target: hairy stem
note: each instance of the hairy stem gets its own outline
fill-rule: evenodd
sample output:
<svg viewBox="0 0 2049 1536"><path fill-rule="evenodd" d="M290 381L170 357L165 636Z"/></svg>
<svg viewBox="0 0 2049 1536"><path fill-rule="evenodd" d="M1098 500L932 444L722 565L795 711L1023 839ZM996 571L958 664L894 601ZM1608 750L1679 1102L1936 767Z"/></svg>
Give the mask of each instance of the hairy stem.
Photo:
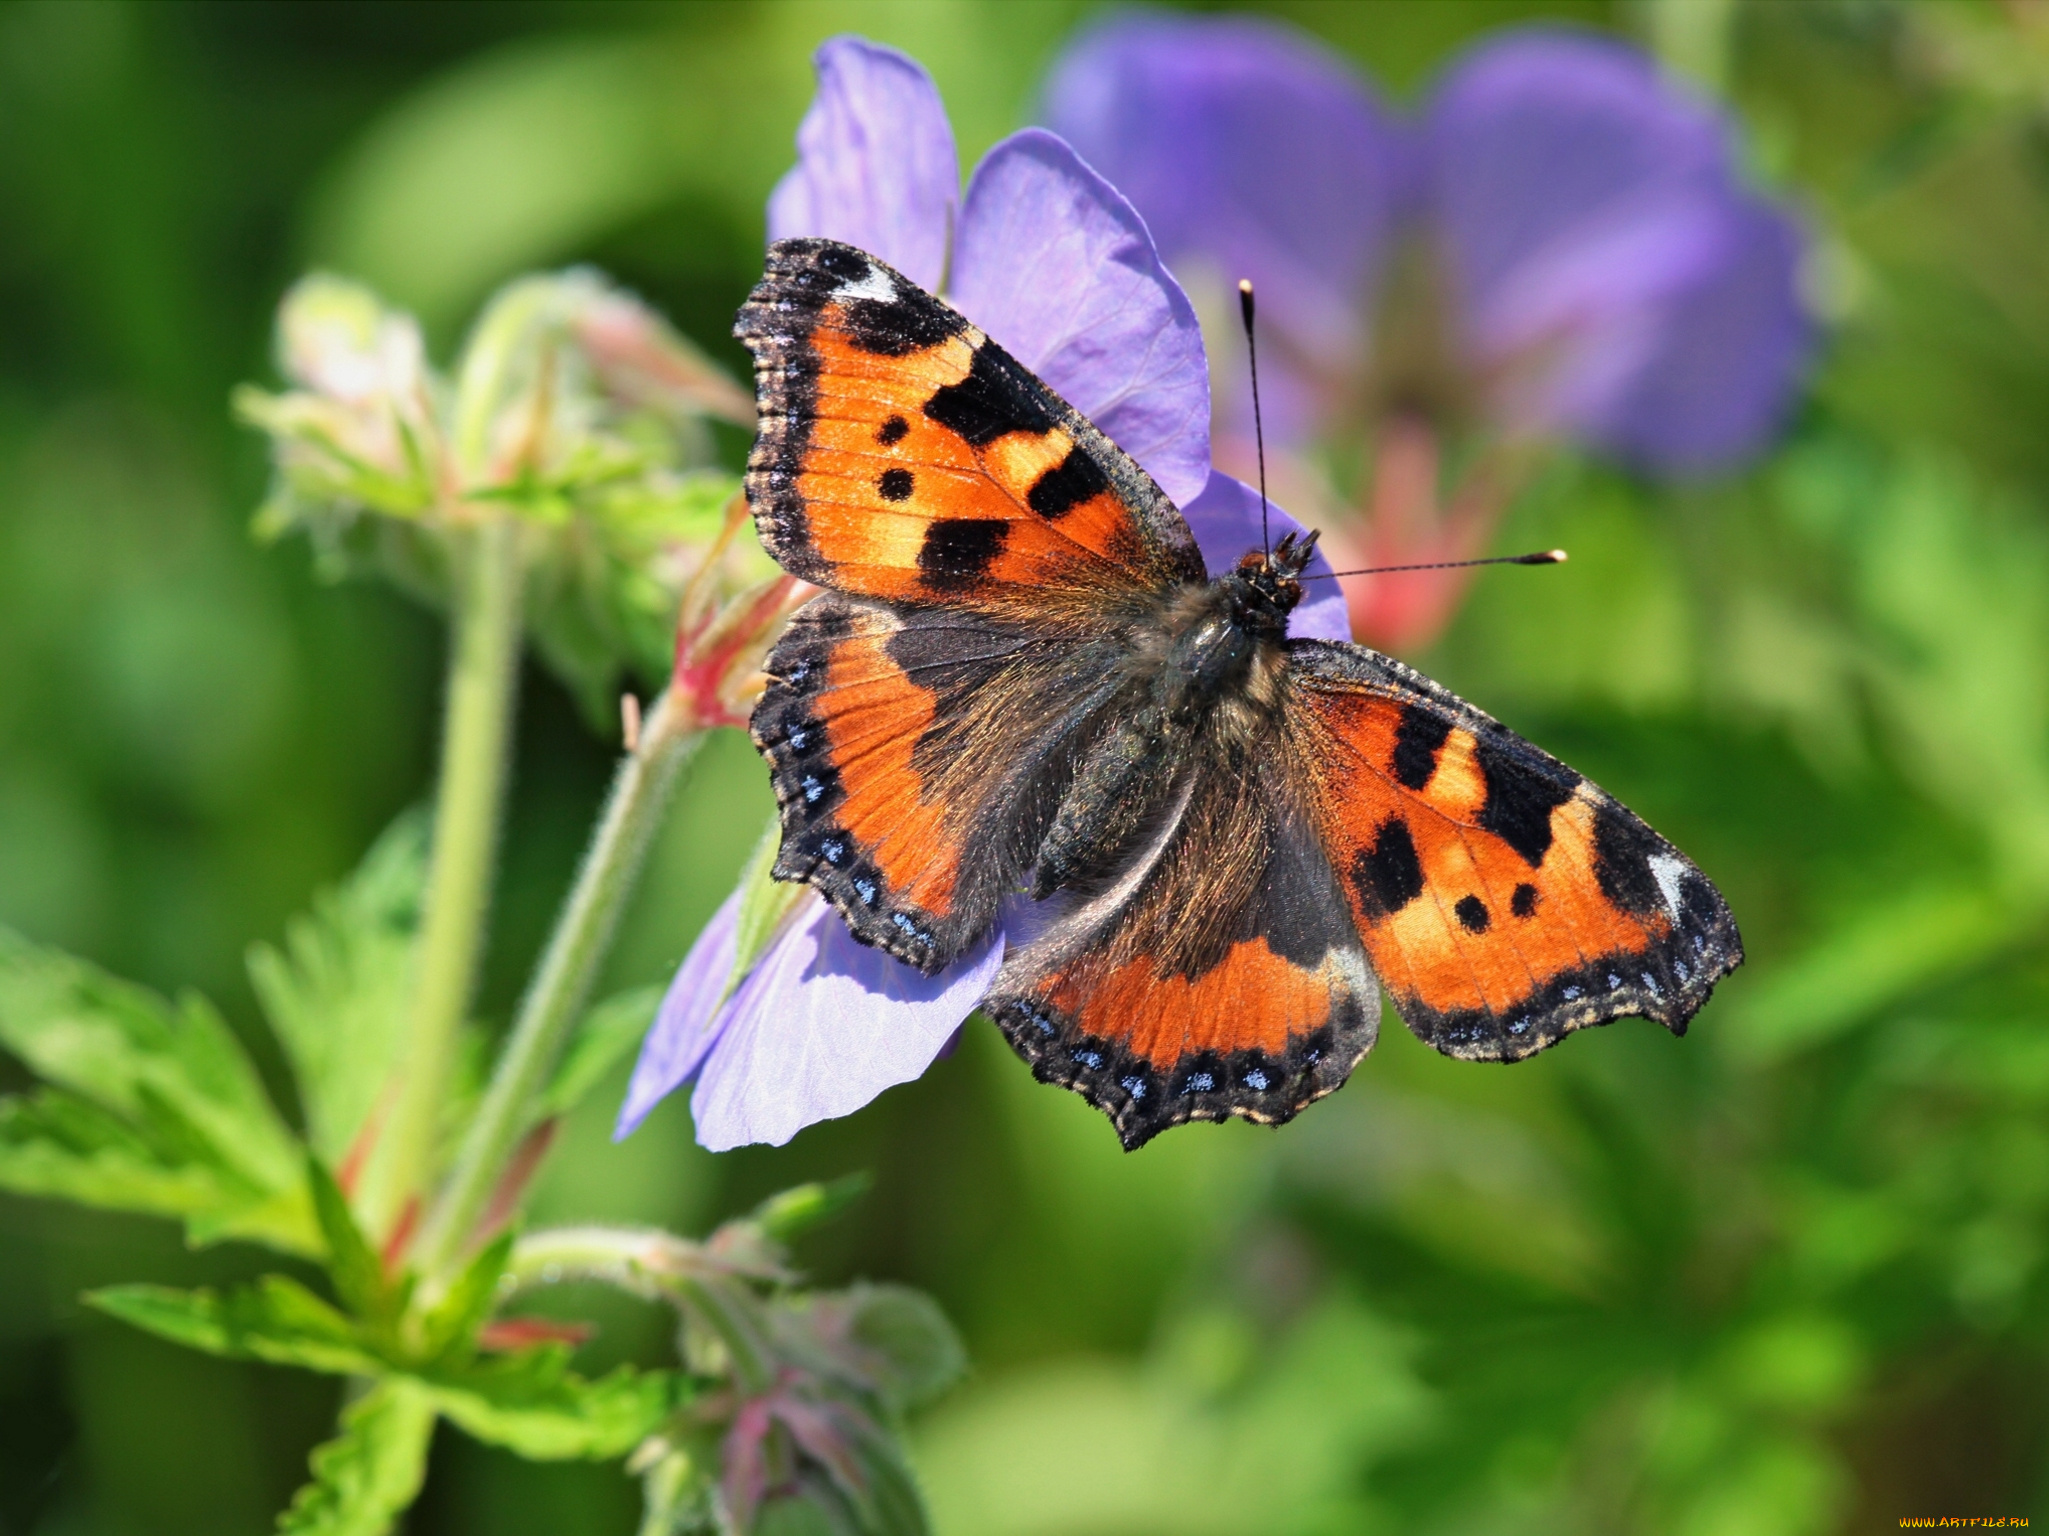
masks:
<svg viewBox="0 0 2049 1536"><path fill-rule="evenodd" d="M521 1238L513 1250L506 1274L512 1291L571 1281L598 1281L646 1298L670 1302L725 1347L737 1385L749 1396L768 1390L776 1375L774 1351L764 1331L760 1309L748 1287L750 1281L787 1281L788 1273L773 1265L747 1269L709 1247L656 1229L589 1226L550 1229Z"/></svg>
<svg viewBox="0 0 2049 1536"><path fill-rule="evenodd" d="M719 1267L706 1255L702 1245L658 1229L587 1226L548 1229L521 1237L511 1255L504 1284L517 1290L575 1280L594 1280L650 1298L665 1296L676 1276Z"/></svg>
<svg viewBox="0 0 2049 1536"><path fill-rule="evenodd" d="M474 987L489 904L492 869L504 787L521 629L522 572L519 525L512 518L494 512L461 534L455 545L453 637L429 876L407 1053L385 1143L372 1161L362 1198L364 1218L374 1231L386 1235L406 1220L408 1207L431 1178L433 1154L462 1026Z"/></svg>
<svg viewBox="0 0 2049 1536"><path fill-rule="evenodd" d="M668 693L650 711L637 746L622 762L589 849L524 1000L479 1109L465 1135L449 1181L425 1231L419 1251L420 1267L430 1275L447 1269L461 1257L509 1157L531 1125L533 1103L546 1084L575 1025L641 867L648 844L665 811L679 770L703 739L703 730L684 727Z"/></svg>
<svg viewBox="0 0 2049 1536"><path fill-rule="evenodd" d="M725 1349L736 1384L745 1396L756 1396L768 1390L777 1376L774 1354L764 1330L765 1321L759 1307L742 1287L699 1275L680 1276L669 1289L682 1304L688 1319L717 1337Z"/></svg>

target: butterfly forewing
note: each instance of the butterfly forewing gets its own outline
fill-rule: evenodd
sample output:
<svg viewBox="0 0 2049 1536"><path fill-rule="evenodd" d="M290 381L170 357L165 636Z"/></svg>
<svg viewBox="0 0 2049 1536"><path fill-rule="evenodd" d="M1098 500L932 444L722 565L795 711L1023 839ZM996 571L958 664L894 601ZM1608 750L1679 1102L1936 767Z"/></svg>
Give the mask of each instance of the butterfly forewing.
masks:
<svg viewBox="0 0 2049 1536"><path fill-rule="evenodd" d="M1680 1033L1742 954L1737 926L1717 890L1685 856L1591 782L1419 674L1363 647L1304 641L1291 643L1287 717L1297 759L1307 766L1321 831L1372 963L1396 1008L1417 1035L1444 1052L1465 1058L1515 1060L1545 1048L1573 1029L1643 1014Z"/></svg>
<svg viewBox="0 0 2049 1536"><path fill-rule="evenodd" d="M804 608L769 661L770 685L752 721L753 737L772 764L785 835L776 873L812 881L839 907L857 936L930 973L986 934L1002 891L1017 880L1095 713L1115 690L1132 629L1156 615L1167 593L1204 575L1185 522L1141 468L957 312L866 253L828 240L786 240L771 247L766 272L735 328L755 356L760 423L746 484L762 542L787 571L836 591Z"/></svg>
<svg viewBox="0 0 2049 1536"><path fill-rule="evenodd" d="M868 254L826 240L788 240L771 246L764 278L740 313L736 333L756 358L760 427L746 482L761 539L787 571L819 584L892 602L967 608L1029 617L1041 625L1088 622L1103 610L1205 575L1186 524L1148 475L1038 379L949 307Z"/></svg>

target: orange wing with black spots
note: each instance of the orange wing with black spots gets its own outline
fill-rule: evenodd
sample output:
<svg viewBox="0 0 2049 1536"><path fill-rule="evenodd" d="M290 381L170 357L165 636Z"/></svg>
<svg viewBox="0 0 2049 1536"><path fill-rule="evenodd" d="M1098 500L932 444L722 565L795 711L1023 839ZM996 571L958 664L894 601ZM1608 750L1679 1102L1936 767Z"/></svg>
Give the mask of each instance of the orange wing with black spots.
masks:
<svg viewBox="0 0 2049 1536"><path fill-rule="evenodd" d="M761 422L746 485L763 543L786 571L824 586L889 602L951 607L1071 626L1206 575L1186 523L1149 476L1031 373L948 306L863 251L827 240L800 238L771 246L764 278L740 313L735 332L755 356Z"/></svg>
<svg viewBox="0 0 2049 1536"><path fill-rule="evenodd" d="M829 592L800 609L766 663L770 682L751 720L753 740L770 762L784 832L774 874L812 882L838 907L857 937L933 974L981 938L1038 846L1080 752L1122 677L1106 648L1060 634L948 610L891 607Z"/></svg>
<svg viewBox="0 0 2049 1536"><path fill-rule="evenodd" d="M1363 647L1292 641L1286 713L1293 757L1307 768L1322 837L1371 961L1393 1004L1418 1036L1450 1056L1515 1061L1553 1044L1571 1030L1629 1015L1646 1015L1680 1034L1723 976L1742 961L1741 936L1718 891L1685 856L1597 786L1421 675Z"/></svg>
<svg viewBox="0 0 2049 1536"><path fill-rule="evenodd" d="M1271 730L1250 739L1212 731L1182 766L1182 783L1146 846L1100 888L1046 904L1034 929L1013 917L1008 959L985 1005L1040 1079L1073 1088L1109 1115L1127 1149L1182 1121L1237 1117L1278 1124L1341 1085L1376 1039L1380 1001L1335 874L1316 842L1280 737Z"/></svg>

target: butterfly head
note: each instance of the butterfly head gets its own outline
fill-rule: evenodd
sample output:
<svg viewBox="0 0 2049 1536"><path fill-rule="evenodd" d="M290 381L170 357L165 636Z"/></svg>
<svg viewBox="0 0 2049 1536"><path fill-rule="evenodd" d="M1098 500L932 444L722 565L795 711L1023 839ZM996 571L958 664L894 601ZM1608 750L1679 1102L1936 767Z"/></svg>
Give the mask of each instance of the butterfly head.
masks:
<svg viewBox="0 0 2049 1536"><path fill-rule="evenodd" d="M1225 580L1244 618L1285 631L1287 617L1302 599L1301 574L1312 558L1319 534L1315 530L1303 535L1285 533L1269 552L1249 551Z"/></svg>

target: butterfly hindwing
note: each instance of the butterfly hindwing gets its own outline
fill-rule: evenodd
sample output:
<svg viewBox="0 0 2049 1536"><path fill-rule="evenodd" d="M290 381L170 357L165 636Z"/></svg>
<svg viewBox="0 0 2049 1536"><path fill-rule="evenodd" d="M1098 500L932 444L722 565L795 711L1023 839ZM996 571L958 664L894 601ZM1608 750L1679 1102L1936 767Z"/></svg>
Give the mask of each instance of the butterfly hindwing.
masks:
<svg viewBox="0 0 2049 1536"><path fill-rule="evenodd" d="M764 278L740 313L735 332L755 356L760 423L746 481L758 532L783 569L818 584L891 602L1027 614L1042 625L1081 620L1126 596L1204 577L1201 558L1182 518L1142 469L1033 375L951 308L863 251L824 239L797 239L771 245Z"/></svg>
<svg viewBox="0 0 2049 1536"><path fill-rule="evenodd" d="M775 874L812 882L840 909L856 936L931 974L980 939L1037 843L1071 772L1071 749L1092 724L1116 671L1100 645L949 610L894 608L829 592L800 609L767 661L770 682L751 720L752 738L770 762L784 830Z"/></svg>
<svg viewBox="0 0 2049 1536"><path fill-rule="evenodd" d="M1629 1015L1646 1015L1680 1034L1722 976L1742 961L1741 936L1718 891L1685 856L1598 787L1423 676L1363 647L1300 640L1291 643L1288 721L1297 760L1307 765L1322 833L1371 961L1395 1007L1418 1036L1445 1053L1470 1059L1517 1060L1553 1044L1571 1030Z"/></svg>
<svg viewBox="0 0 2049 1536"><path fill-rule="evenodd" d="M1277 1124L1341 1085L1375 1040L1379 998L1341 892L1278 755L1281 742L1271 734L1259 743L1206 740L1186 764L1171 807L1144 850L1098 887L1048 904L1037 935L1012 926L1010 956L985 1006L1041 1079L1073 1088L1109 1115L1128 1149L1178 1122L1236 1117Z"/></svg>

